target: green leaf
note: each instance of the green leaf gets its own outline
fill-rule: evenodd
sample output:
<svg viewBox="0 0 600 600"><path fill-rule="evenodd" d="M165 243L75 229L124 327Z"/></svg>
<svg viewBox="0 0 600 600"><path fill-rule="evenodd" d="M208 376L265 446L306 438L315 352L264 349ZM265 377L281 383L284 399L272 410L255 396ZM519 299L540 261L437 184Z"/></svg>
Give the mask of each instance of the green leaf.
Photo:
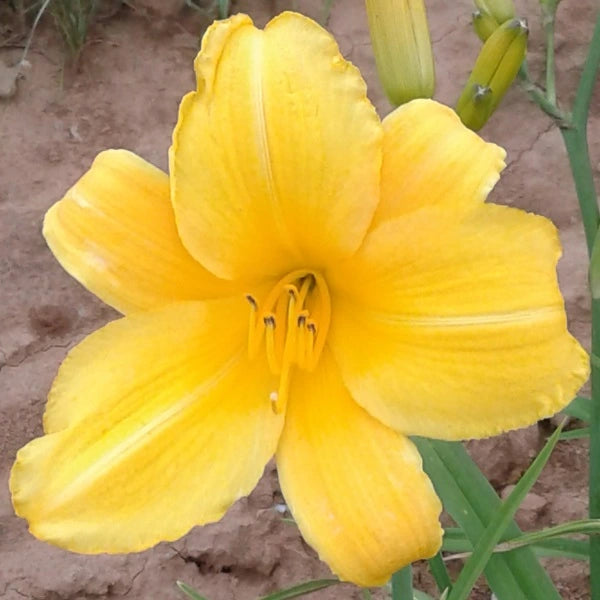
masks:
<svg viewBox="0 0 600 600"><path fill-rule="evenodd" d="M176 583L180 590L190 598L193 600L208 600L202 596L191 587L187 584L183 582L178 580Z"/></svg>
<svg viewBox="0 0 600 600"><path fill-rule="evenodd" d="M424 592L417 590L413 590L413 596L414 600L434 600L432 597ZM439 599L442 600L442 598Z"/></svg>
<svg viewBox="0 0 600 600"><path fill-rule="evenodd" d="M228 0L217 0L218 16L219 19L226 19L229 15L230 1Z"/></svg>
<svg viewBox="0 0 600 600"><path fill-rule="evenodd" d="M496 545L503 535L525 497L540 475L559 439L563 427L559 427L549 439L543 448L516 485L513 490L490 520L484 532L475 545L473 553L467 561L453 587L448 600L467 600L473 587L492 555Z"/></svg>
<svg viewBox="0 0 600 600"><path fill-rule="evenodd" d="M315 591L329 587L340 583L339 579L321 579L319 580L314 580L300 584L284 590L281 590L260 598L259 600L287 600L309 594Z"/></svg>
<svg viewBox="0 0 600 600"><path fill-rule="evenodd" d="M508 540L500 544L496 547L495 551L500 552L509 551L522 546L533 544L555 538L575 534L596 535L600 535L600 519L588 519L584 520L572 521L537 531L526 533L516 539Z"/></svg>
<svg viewBox="0 0 600 600"><path fill-rule="evenodd" d="M589 437L590 433L590 427L586 427L584 428L580 428L567 431L561 433L560 438L561 440L565 440L578 439Z"/></svg>
<svg viewBox="0 0 600 600"><path fill-rule="evenodd" d="M432 558L428 560L430 571L436 583L439 592L442 593L447 590L452 590L452 584L440 551Z"/></svg>
<svg viewBox="0 0 600 600"><path fill-rule="evenodd" d="M568 405L562 409L562 412L572 417L577 418L583 421L589 422L591 417L591 399L578 396Z"/></svg>
<svg viewBox="0 0 600 600"><path fill-rule="evenodd" d="M392 600L413 600L412 573L412 566L409 565L393 574L391 580L391 596Z"/></svg>
<svg viewBox="0 0 600 600"><path fill-rule="evenodd" d="M430 477L446 509L455 521L463 530L472 544L477 544L501 503L496 493L460 443L452 443L420 438L413 438L423 458L425 470ZM524 547L511 552L491 556L484 570L486 578L498 600L561 600L560 596L531 549ZM507 527L506 536L515 537L522 533L514 522Z"/></svg>
<svg viewBox="0 0 600 600"><path fill-rule="evenodd" d="M590 553L590 546L588 540L577 540L565 538L556 538L535 544L531 546L537 556L549 558L559 558L585 561L589 561Z"/></svg>
<svg viewBox="0 0 600 600"><path fill-rule="evenodd" d="M592 297L594 299L600 299L600 237L597 232L594 241L591 254L589 272L589 278Z"/></svg>
<svg viewBox="0 0 600 600"><path fill-rule="evenodd" d="M586 541L563 538L553 538L549 537L533 543L529 544L538 557L565 558L576 560L589 560L589 545ZM442 551L452 554L445 557L445 560L451 560L457 558L462 558L473 552L473 546L467 538L460 528L447 528L445 532L442 548ZM531 533L526 533L514 538L504 540L501 544L494 549L494 552L498 552L503 543L519 542L522 538L526 538ZM542 531L549 531L554 528L550 528ZM526 544L519 544L518 548L525 545Z"/></svg>

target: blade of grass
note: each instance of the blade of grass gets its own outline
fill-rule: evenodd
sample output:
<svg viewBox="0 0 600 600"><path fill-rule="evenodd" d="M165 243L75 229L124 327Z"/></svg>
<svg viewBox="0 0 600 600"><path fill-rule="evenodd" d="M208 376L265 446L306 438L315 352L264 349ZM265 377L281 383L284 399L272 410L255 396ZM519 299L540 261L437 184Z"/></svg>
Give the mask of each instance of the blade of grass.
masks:
<svg viewBox="0 0 600 600"><path fill-rule="evenodd" d="M461 444L418 438L413 438L424 460L424 467L431 479L446 509L455 521L465 532L472 544L478 541L501 502L494 490ZM531 549L522 548L509 553L492 555L484 571L487 580L498 600L562 600L545 571L540 565ZM514 522L507 527L507 536L516 537L522 533Z"/></svg>
<svg viewBox="0 0 600 600"><path fill-rule="evenodd" d="M591 405L592 407L591 399L577 396L567 407L561 410L564 413L572 417L576 418L589 423L591 416Z"/></svg>
<svg viewBox="0 0 600 600"><path fill-rule="evenodd" d="M531 546L537 556L547 558L558 558L585 561L589 561L590 554L588 541L584 540L577 540L565 538L555 538Z"/></svg>
<svg viewBox="0 0 600 600"><path fill-rule="evenodd" d="M515 543L517 548L529 545L538 557L563 558L585 561L589 559L589 545L587 541L559 537L545 536L537 541L531 541L527 543L520 543L523 539L527 540L531 533L525 533L520 536L503 541L495 548L493 552L511 551L515 549L500 549L504 543L509 544ZM459 528L448 528L445 533L442 551L452 553L444 557L445 561L467 557L473 550L473 545ZM555 528L549 528L539 533L550 532Z"/></svg>
<svg viewBox="0 0 600 600"><path fill-rule="evenodd" d="M432 558L428 560L430 571L436 583L439 592L443 593L447 590L452 590L452 583L442 557L441 550Z"/></svg>
<svg viewBox="0 0 600 600"><path fill-rule="evenodd" d="M339 579L322 579L318 580L313 580L282 590L273 593L262 597L258 600L286 600L299 597L340 583Z"/></svg>
<svg viewBox="0 0 600 600"><path fill-rule="evenodd" d="M202 596L191 587L187 584L183 582L178 580L176 584L183 593L193 600L208 600Z"/></svg>
<svg viewBox="0 0 600 600"><path fill-rule="evenodd" d="M413 590L413 596L414 600L434 600L431 596L419 590Z"/></svg>
<svg viewBox="0 0 600 600"><path fill-rule="evenodd" d="M413 600L412 573L412 566L410 565L393 574L391 580L391 596L392 600Z"/></svg>
<svg viewBox="0 0 600 600"><path fill-rule="evenodd" d="M493 553L495 546L501 538L527 494L539 477L558 441L563 427L559 427L553 434L509 495L490 520L488 525L476 544L473 553L467 561L453 587L448 600L467 600L473 587Z"/></svg>
<svg viewBox="0 0 600 600"><path fill-rule="evenodd" d="M526 533L513 540L508 540L498 545L495 550L496 552L508 551L525 545L529 545L550 539L575 534L596 535L600 535L600 519L586 519L564 523L556 526L537 531Z"/></svg>
<svg viewBox="0 0 600 600"><path fill-rule="evenodd" d="M579 439L586 438L590 436L590 427L581 428L575 429L561 433L560 440L566 440Z"/></svg>

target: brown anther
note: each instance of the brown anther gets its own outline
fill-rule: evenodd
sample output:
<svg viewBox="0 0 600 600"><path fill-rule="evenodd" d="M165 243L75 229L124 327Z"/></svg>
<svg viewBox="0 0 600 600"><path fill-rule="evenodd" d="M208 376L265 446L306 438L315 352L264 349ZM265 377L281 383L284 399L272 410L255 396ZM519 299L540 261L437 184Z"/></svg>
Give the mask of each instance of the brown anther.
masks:
<svg viewBox="0 0 600 600"><path fill-rule="evenodd" d="M253 308L256 309L258 308L258 304L256 300L252 295L248 294L246 294L245 297L246 299Z"/></svg>
<svg viewBox="0 0 600 600"><path fill-rule="evenodd" d="M310 321L307 325L307 329L313 333L316 333L316 327L315 323L311 322Z"/></svg>
<svg viewBox="0 0 600 600"><path fill-rule="evenodd" d="M302 314L298 316L297 321L298 326L301 327L305 325L307 317L303 314Z"/></svg>
<svg viewBox="0 0 600 600"><path fill-rule="evenodd" d="M276 326L276 321L274 315L268 315L263 318L263 319L265 326L275 328Z"/></svg>

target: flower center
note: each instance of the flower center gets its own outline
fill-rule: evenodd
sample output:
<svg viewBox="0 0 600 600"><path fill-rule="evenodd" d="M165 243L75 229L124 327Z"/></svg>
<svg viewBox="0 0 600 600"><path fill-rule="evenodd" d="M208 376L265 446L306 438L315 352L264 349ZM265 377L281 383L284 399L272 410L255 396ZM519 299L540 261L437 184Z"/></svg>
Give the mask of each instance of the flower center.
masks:
<svg viewBox="0 0 600 600"><path fill-rule="evenodd" d="M250 294L246 295L250 308L248 344L249 357L254 358L264 342L270 370L280 377L279 388L271 394L271 401L274 412L279 414L284 408L287 400L291 371L294 366L310 371L315 368L325 343L330 321L331 309L329 292L324 279L320 274L304 270L298 270L289 274L277 282L261 304Z"/></svg>

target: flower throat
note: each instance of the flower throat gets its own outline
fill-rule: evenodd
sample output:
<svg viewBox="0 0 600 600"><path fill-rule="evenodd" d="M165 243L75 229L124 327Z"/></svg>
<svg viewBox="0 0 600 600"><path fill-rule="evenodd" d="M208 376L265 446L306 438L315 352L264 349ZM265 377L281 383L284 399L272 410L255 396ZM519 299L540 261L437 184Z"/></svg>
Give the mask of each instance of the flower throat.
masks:
<svg viewBox="0 0 600 600"><path fill-rule="evenodd" d="M259 305L255 297L247 293L246 297L250 305L248 344L249 358L254 358L264 342L269 367L272 372L280 377L278 390L270 394L273 411L278 414L286 407L291 371L293 365L311 372L316 366L324 346L330 322L331 310L330 298L327 286L322 276L311 271L299 270L291 273L280 280L271 290L263 303Z"/></svg>

